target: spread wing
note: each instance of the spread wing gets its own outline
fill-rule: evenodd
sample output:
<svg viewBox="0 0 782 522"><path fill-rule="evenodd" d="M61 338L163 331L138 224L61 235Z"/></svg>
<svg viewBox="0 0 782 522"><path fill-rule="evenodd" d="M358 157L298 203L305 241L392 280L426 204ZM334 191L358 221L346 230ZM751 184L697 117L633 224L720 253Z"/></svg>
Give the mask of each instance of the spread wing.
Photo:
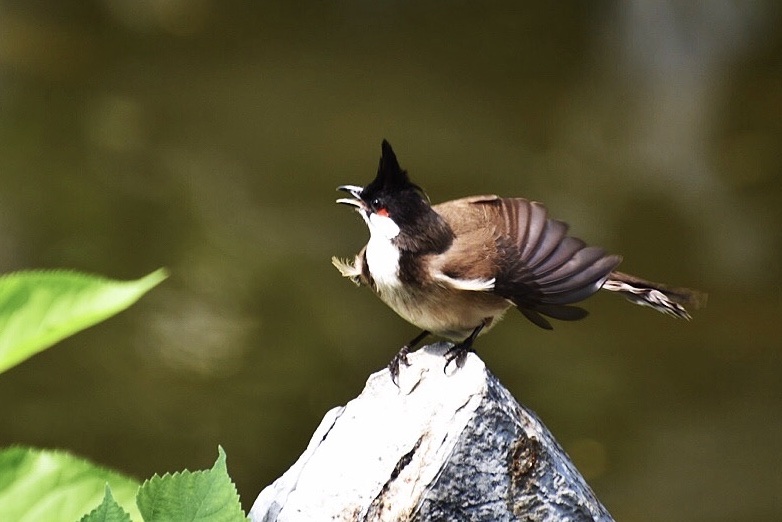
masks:
<svg viewBox="0 0 782 522"><path fill-rule="evenodd" d="M586 311L571 304L584 300L599 290L615 267L621 262L621 256L607 255L603 249L587 245L580 239L567 235L568 225L564 222L549 218L544 205L521 198L501 198L497 196L479 196L445 203L434 208L451 224L457 238L451 249L484 249L486 255L479 258L478 267L443 267L443 272L452 277L475 278L479 274L494 273L494 283L492 292L513 302L528 319L542 328L551 329L551 324L544 316L562 320L577 320L587 315Z"/></svg>

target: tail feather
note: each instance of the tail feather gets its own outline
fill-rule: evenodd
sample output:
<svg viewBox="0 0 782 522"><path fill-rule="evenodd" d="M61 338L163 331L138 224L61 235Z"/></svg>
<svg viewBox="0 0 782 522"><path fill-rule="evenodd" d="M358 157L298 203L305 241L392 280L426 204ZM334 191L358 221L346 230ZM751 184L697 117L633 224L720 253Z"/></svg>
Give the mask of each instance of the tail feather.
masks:
<svg viewBox="0 0 782 522"><path fill-rule="evenodd" d="M617 271L612 271L601 289L620 293L631 302L644 306L648 306L668 315L689 320L691 316L685 307L696 309L706 306L707 294L699 291L685 288L679 288L649 281Z"/></svg>

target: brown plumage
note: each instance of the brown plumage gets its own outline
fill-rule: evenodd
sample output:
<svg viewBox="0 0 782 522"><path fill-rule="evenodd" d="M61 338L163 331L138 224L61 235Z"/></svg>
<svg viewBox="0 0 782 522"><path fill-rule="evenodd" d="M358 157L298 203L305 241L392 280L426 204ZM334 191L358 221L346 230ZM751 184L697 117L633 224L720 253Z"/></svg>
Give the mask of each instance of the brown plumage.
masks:
<svg viewBox="0 0 782 522"><path fill-rule="evenodd" d="M576 320L586 316L586 311L570 305L586 298L596 292L621 260L619 256L607 255L601 248L587 246L582 240L567 235L568 226L564 222L548 218L546 209L542 204L521 198L501 198L497 196L477 196L453 201L434 206L434 210L451 225L457 238L450 251L474 252L477 244L484 254L478 257L479 263L459 267L459 259L475 259L475 255L455 255L447 257L456 261L450 266L442 267L445 272L458 279L471 279L490 272L495 279L493 293L513 303L530 321L543 328L552 329L551 324L543 316L564 320Z"/></svg>

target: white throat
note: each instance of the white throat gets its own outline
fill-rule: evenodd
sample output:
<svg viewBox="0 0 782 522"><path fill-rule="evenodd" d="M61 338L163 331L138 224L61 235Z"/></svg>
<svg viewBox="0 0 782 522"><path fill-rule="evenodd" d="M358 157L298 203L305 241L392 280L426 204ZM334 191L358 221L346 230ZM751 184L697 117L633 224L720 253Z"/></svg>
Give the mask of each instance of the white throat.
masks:
<svg viewBox="0 0 782 522"><path fill-rule="evenodd" d="M394 245L392 240L398 236L400 229L391 218L373 213L367 214L362 211L362 215L370 231L370 238L366 248L366 261L371 275L379 289L386 287L397 287L401 285L399 278L399 258L400 254L398 248Z"/></svg>

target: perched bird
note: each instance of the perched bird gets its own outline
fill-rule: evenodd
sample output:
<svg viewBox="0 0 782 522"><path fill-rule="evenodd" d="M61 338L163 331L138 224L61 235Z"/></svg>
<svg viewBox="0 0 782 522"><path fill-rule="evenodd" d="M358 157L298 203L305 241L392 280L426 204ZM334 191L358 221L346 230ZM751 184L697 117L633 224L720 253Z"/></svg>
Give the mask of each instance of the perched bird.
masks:
<svg viewBox="0 0 782 522"><path fill-rule="evenodd" d="M391 145L384 139L377 175L368 186L343 185L337 188L353 197L337 199L339 203L353 206L369 228L370 239L352 263L332 258L332 262L341 273L357 284L367 286L402 318L421 329L421 333L405 345L389 364L392 378L397 383L400 364L408 365L407 354L430 333L457 342L446 354L446 367L453 361L460 365L478 335L492 327L510 307L515 307L530 321L541 328L553 329L548 318L570 321L584 318L588 312L574 305L601 289L619 293L634 303L647 306L675 317L691 318L684 306L696 308L705 302L705 293L652 282L614 270L623 259L568 235L568 224L549 218L544 205L522 198L504 198L494 195L473 196L432 205L421 188L411 182L406 171L401 169Z"/></svg>

